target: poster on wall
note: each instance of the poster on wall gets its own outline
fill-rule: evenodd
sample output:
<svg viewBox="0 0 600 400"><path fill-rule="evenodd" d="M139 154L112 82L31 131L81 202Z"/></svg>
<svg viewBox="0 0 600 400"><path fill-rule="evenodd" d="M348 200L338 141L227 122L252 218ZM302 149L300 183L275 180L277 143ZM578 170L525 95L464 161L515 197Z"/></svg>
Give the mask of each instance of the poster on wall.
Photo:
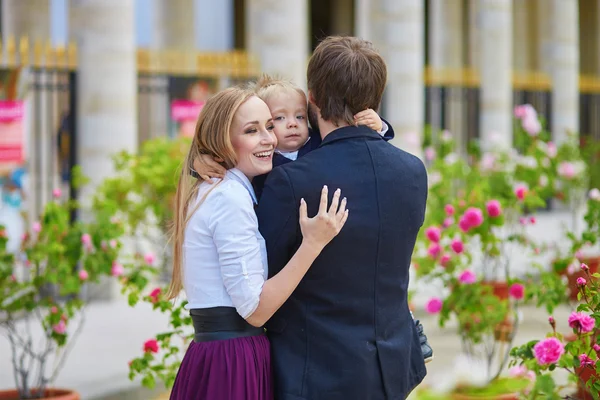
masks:
<svg viewBox="0 0 600 400"><path fill-rule="evenodd" d="M217 79L189 77L169 77L169 84L170 125L170 137L193 137L196 123L199 114L207 99L218 90L218 83Z"/></svg>

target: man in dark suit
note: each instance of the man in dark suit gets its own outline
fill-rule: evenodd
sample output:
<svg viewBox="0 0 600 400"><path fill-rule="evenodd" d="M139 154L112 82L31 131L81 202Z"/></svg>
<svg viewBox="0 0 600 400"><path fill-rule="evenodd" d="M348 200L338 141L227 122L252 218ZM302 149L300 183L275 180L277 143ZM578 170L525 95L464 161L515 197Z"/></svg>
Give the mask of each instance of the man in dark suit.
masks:
<svg viewBox="0 0 600 400"><path fill-rule="evenodd" d="M364 126L353 126L353 115L366 108L378 109L387 79L386 63L367 41L349 37L329 37L315 49L308 66L309 101L316 111L323 141L319 147L296 161L274 169L267 180L258 210L259 226L266 241L270 276L274 275L284 267L302 241L298 218L298 206L302 197L306 200L311 216L316 213L321 187L328 185L331 194L338 187L348 199L349 217L343 230L323 251L293 294L266 325L271 342L277 400L403 400L422 380L426 373L417 331L410 314L407 301L410 262L417 234L423 222L427 195L427 176L423 163L417 158L385 142L379 134Z"/></svg>

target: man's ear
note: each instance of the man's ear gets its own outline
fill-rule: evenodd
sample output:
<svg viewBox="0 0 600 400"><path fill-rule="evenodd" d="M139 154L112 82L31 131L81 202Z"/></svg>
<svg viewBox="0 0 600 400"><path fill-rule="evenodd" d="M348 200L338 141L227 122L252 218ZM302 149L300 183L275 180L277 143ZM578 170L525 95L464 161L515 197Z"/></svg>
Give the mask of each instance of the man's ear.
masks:
<svg viewBox="0 0 600 400"><path fill-rule="evenodd" d="M311 103L316 105L315 102L314 95L313 97L312 91L309 90L308 93L308 101Z"/></svg>

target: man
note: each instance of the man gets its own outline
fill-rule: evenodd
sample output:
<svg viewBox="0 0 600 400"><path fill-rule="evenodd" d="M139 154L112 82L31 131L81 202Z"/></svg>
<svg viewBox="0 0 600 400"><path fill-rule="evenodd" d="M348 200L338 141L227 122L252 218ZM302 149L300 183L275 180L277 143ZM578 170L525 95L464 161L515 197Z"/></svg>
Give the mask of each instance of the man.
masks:
<svg viewBox="0 0 600 400"><path fill-rule="evenodd" d="M323 142L316 150L292 163L274 169L267 180L258 210L260 230L266 241L270 276L276 274L288 261L301 242L302 236L298 222L298 205L303 197L309 205L309 214L315 215L321 186L328 185L331 193L339 187L348 198L349 218L343 230L323 251L293 294L267 324L267 331L271 340L277 400L357 400L404 399L426 375L418 334L407 304L410 262L417 234L423 222L427 193L426 170L419 159L386 143L380 135L366 127L354 125L353 115L366 108L379 109L388 74L385 63L369 42L350 37L328 37L316 48L310 60L307 73L310 104L316 112Z"/></svg>

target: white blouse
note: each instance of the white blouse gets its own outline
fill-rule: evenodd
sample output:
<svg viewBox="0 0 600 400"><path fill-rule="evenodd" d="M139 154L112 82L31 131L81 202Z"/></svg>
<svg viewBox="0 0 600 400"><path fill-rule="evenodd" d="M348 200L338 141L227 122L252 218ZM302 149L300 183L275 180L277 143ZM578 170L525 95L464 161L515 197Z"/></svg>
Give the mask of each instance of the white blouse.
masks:
<svg viewBox="0 0 600 400"><path fill-rule="evenodd" d="M265 243L258 229L258 222L254 209L256 197L250 181L242 172L234 168L227 171L223 181L205 182L201 183L195 205L191 203L189 209L193 211L197 202L206 197L190 219L186 227L183 248L183 284L188 302L186 309L222 306L234 307L243 318L250 316L258 307L260 295L267 276L267 259Z"/></svg>

